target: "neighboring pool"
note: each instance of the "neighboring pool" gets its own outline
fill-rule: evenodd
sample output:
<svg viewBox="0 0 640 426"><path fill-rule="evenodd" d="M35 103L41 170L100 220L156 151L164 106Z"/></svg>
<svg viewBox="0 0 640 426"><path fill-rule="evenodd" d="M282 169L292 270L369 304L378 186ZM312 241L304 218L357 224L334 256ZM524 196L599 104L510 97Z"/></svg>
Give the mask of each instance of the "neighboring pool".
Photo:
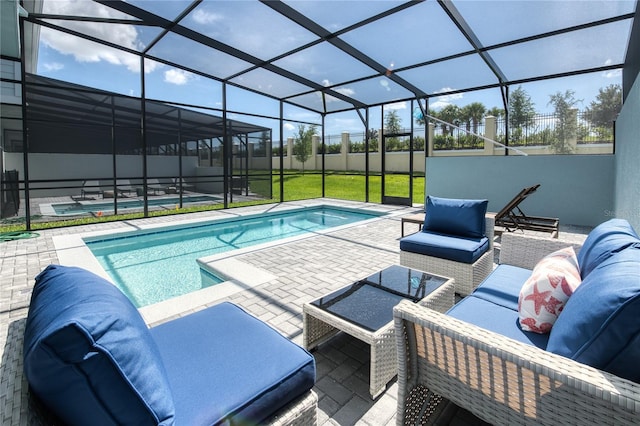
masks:
<svg viewBox="0 0 640 426"><path fill-rule="evenodd" d="M113 211L114 207L114 202L100 202L98 203L92 202L90 203L54 203L50 205L55 215L76 215L80 214ZM179 204L181 198L177 197L148 198L148 206L166 206L173 207ZM140 209L144 207L143 199L118 199L118 210L135 209ZM196 196L190 195L182 197L183 204L203 202L210 202L221 201L220 197L208 195L200 195Z"/></svg>
<svg viewBox="0 0 640 426"><path fill-rule="evenodd" d="M323 206L281 212L246 216L240 218L212 221L191 225L157 228L152 231L139 231L123 233L116 236L83 238L86 244L117 286L139 307L145 306L220 283L221 279L200 268L196 259L215 254L352 223L380 216L385 213Z"/></svg>

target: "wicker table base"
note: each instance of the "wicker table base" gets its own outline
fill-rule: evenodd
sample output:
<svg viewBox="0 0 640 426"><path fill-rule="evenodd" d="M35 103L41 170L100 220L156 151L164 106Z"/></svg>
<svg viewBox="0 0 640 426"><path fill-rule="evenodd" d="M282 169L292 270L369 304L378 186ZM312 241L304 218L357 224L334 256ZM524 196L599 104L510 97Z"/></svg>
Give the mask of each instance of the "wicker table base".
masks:
<svg viewBox="0 0 640 426"><path fill-rule="evenodd" d="M395 340L394 321L389 322L375 331L370 331L337 316L310 303L304 303L303 308L303 343L305 348L310 350L327 341L340 331L344 332L368 344L371 348L370 383L370 392L372 399L376 398L385 390L387 385L397 373L397 344ZM455 285L453 279L448 279L442 284L417 303L440 312L444 312L453 306Z"/></svg>

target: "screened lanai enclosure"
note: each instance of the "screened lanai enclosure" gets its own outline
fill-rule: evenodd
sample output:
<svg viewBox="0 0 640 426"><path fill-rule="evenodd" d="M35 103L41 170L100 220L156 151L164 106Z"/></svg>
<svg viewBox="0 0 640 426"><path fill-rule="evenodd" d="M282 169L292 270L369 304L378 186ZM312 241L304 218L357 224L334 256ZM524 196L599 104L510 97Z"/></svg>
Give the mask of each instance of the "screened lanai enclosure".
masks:
<svg viewBox="0 0 640 426"><path fill-rule="evenodd" d="M322 197L407 205L424 202L426 156L603 155L615 152L614 120L633 81L625 81L624 70L634 44L631 28L639 7L636 0L574 1L473 1L467 0L381 1L52 0L2 0L2 56L0 229L36 229L44 223L65 225L71 220L102 220L107 217L142 216Z"/></svg>

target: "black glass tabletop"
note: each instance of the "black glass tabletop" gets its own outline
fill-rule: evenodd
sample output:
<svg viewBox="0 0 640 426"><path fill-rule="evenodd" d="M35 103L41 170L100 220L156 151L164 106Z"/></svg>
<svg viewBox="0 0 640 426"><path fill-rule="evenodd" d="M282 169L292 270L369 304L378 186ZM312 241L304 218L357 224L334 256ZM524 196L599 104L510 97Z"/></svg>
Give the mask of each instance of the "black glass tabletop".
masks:
<svg viewBox="0 0 640 426"><path fill-rule="evenodd" d="M350 285L311 302L315 306L370 331L375 331L390 322L393 318L392 308L403 299L408 299L416 302L427 296L445 282L445 278L414 270L398 265L394 265L369 276Z"/></svg>

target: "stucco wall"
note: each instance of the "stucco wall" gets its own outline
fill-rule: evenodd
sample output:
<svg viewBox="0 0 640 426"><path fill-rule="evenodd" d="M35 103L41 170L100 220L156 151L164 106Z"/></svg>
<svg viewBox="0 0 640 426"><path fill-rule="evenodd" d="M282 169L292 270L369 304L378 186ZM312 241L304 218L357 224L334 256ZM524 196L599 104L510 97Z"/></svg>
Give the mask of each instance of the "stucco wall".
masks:
<svg viewBox="0 0 640 426"><path fill-rule="evenodd" d="M615 177L614 216L627 219L638 232L640 232L640 78L636 78L635 82L626 98L621 112L616 122L616 136Z"/></svg>
<svg viewBox="0 0 640 426"><path fill-rule="evenodd" d="M614 210L613 191L615 176L614 165L615 161L613 155L551 155L553 156L432 157L426 158L426 193L438 196L456 198L485 198L489 200L489 211L498 211L523 188L539 183L541 187L520 205L528 215L558 217L561 223L586 226L594 226L608 219Z"/></svg>

